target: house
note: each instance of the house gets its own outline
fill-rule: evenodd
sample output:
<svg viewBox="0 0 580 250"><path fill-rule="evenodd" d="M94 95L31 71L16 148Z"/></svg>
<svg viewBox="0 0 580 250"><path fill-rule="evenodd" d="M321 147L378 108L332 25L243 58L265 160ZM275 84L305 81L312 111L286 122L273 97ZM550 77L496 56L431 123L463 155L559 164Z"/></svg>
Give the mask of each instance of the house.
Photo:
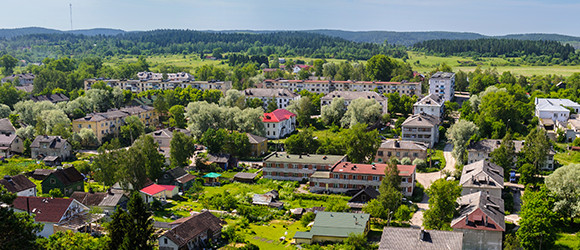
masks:
<svg viewBox="0 0 580 250"><path fill-rule="evenodd" d="M1 82L4 83L8 82L17 83L14 81L18 80L19 86L20 85L32 85L35 78L35 75L31 73L25 73L23 74L13 74L9 76L2 78ZM18 85L18 84L16 84L14 85Z"/></svg>
<svg viewBox="0 0 580 250"><path fill-rule="evenodd" d="M294 237L296 244L310 244L320 242L341 242L347 238L348 238L349 234L365 234L370 229L369 222L370 215L365 213L354 213L332 212L317 212L313 225L309 232L297 231Z"/></svg>
<svg viewBox="0 0 580 250"><path fill-rule="evenodd" d="M219 184L219 180L221 176L221 174L217 173L211 172L207 174L206 174L203 176L204 180L204 184L207 185L213 185L217 183Z"/></svg>
<svg viewBox="0 0 580 250"><path fill-rule="evenodd" d="M28 173L29 176L36 180L41 180L41 181L45 179L51 174L56 171L52 169L37 169L33 171Z"/></svg>
<svg viewBox="0 0 580 250"><path fill-rule="evenodd" d="M66 160L71 156L72 152L72 147L70 143L65 139L64 139L59 136L55 136L41 135L42 136L37 136L30 146L31 151L31 155L33 159L43 159L50 156L60 157L60 160Z"/></svg>
<svg viewBox="0 0 580 250"><path fill-rule="evenodd" d="M370 186L363 189L362 189L357 193L349 200L347 204L351 209L360 210L362 209L364 205L370 201L371 199L375 199L381 194L373 187Z"/></svg>
<svg viewBox="0 0 580 250"><path fill-rule="evenodd" d="M78 191L84 190L84 177L76 168L72 167L66 168L58 167L57 170L51 173L41 182L42 190L42 194L47 194L53 189L60 189L60 190L64 196L70 196L73 192Z"/></svg>
<svg viewBox="0 0 580 250"><path fill-rule="evenodd" d="M321 107L323 106L330 105L332 101L336 98L343 98L346 107L348 107L351 102L357 99L372 99L377 101L382 107L382 113L387 113L388 109L388 99L384 96L373 91L336 91L336 90L327 94L320 99Z"/></svg>
<svg viewBox="0 0 580 250"><path fill-rule="evenodd" d="M493 139L487 139L474 142L470 143L467 148L468 154L468 164L476 162L482 160L489 160L493 151L501 146L501 140ZM546 170L554 170L554 155L557 153L551 148L546 157L546 161L541 169ZM526 141L520 140L513 140L516 155L521 152Z"/></svg>
<svg viewBox="0 0 580 250"><path fill-rule="evenodd" d="M464 249L502 249L502 238L505 231L505 219L504 202L500 197L496 197L482 192L478 192L461 196L457 201L459 203L458 214L452 221L451 224L453 231L462 232L464 236L463 239L463 245Z"/></svg>
<svg viewBox="0 0 580 250"><path fill-rule="evenodd" d="M411 228L391 227L384 227L379 246L379 250L398 250L402 249L409 250L425 250L438 249L461 250L463 249L463 233L459 232L434 230L428 230Z"/></svg>
<svg viewBox="0 0 580 250"><path fill-rule="evenodd" d="M24 151L24 145L23 140L20 136L16 135L16 130L8 118L2 118L0 121L0 158L7 158L12 156L16 154L22 154Z"/></svg>
<svg viewBox="0 0 580 250"><path fill-rule="evenodd" d="M247 136L251 145L251 155L254 156L261 156L265 154L268 150L268 139L264 137L259 136L248 133L246 133Z"/></svg>
<svg viewBox="0 0 580 250"><path fill-rule="evenodd" d="M381 163L388 162L393 156L400 160L406 157L410 158L412 161L416 159L427 159L427 150L429 147L429 145L423 142L402 140L386 140L380 145L375 158L374 162Z"/></svg>
<svg viewBox="0 0 580 250"><path fill-rule="evenodd" d="M277 190L272 190L264 194L254 194L253 198L252 199L252 204L255 205L262 205L280 209L283 208L284 203L282 202L277 201L279 197L279 194Z"/></svg>
<svg viewBox="0 0 580 250"><path fill-rule="evenodd" d="M266 79L262 83L263 88L286 88L293 92L299 92L302 90L306 90L312 93L323 94L327 94L333 91L375 91L380 94L397 93L401 95L414 96L421 96L421 82L410 82L406 81L396 82L357 81L309 80Z"/></svg>
<svg viewBox="0 0 580 250"><path fill-rule="evenodd" d="M570 109L574 110L575 113L579 113L580 109L580 104L579 104L568 99L562 99L540 98L535 98L535 116L539 118L540 120L545 119L550 119L554 122L559 121L568 121L570 114Z"/></svg>
<svg viewBox="0 0 580 250"><path fill-rule="evenodd" d="M293 68L293 72L294 74L298 73L302 70L309 70L311 66L309 65L300 64L296 64Z"/></svg>
<svg viewBox="0 0 580 250"><path fill-rule="evenodd" d="M0 185L4 186L8 192L14 193L18 196L36 196L37 192L37 186L25 176L21 174L19 175L11 176L7 175L2 179L0 179Z"/></svg>
<svg viewBox="0 0 580 250"><path fill-rule="evenodd" d="M31 95L29 99L33 101L34 102L48 101L52 103L67 102L70 100L67 96L61 93L54 93L56 94L51 94L35 96Z"/></svg>
<svg viewBox="0 0 580 250"><path fill-rule="evenodd" d="M78 201L84 205L90 208L95 207L102 209L105 214L112 214L118 206L126 208L129 198L124 192L118 192L110 189L106 192L101 193L95 192L82 192L76 191L69 197Z"/></svg>
<svg viewBox="0 0 580 250"><path fill-rule="evenodd" d="M406 140L424 142L428 144L430 148L434 146L439 140L439 127L440 121L437 117L425 114L414 114L406 119L402 124L402 139Z"/></svg>
<svg viewBox="0 0 580 250"><path fill-rule="evenodd" d="M310 176L310 191L316 193L322 192L341 193L345 193L350 191L363 189L371 187L378 191L382 180L385 176L385 170L388 164L356 164L348 162L338 162L329 172L318 171ZM416 167L412 165L397 165L401 179L400 187L404 196L411 196L414 189L416 178Z"/></svg>
<svg viewBox="0 0 580 250"><path fill-rule="evenodd" d="M301 155L289 154L285 152L274 152L264 158L263 162L263 177L269 179L279 180L302 181L307 179L317 171L329 171L336 163L346 161L346 155L319 155L311 154Z"/></svg>
<svg viewBox="0 0 580 250"><path fill-rule="evenodd" d="M190 131L186 129L176 128L170 127L172 128L161 129L150 133L147 135L151 135L158 144L160 148L170 148L170 143L173 137L173 133L179 132L183 133L188 136L192 136Z"/></svg>
<svg viewBox="0 0 580 250"><path fill-rule="evenodd" d="M264 113L262 121L266 130L266 137L270 139L277 139L282 138L290 134L295 131L296 125L296 115L287 110L283 109L277 109L270 113Z"/></svg>
<svg viewBox="0 0 580 250"><path fill-rule="evenodd" d="M432 75L429 81L429 93L431 94L442 95L443 102L448 101L452 101L454 97L455 87L455 73L447 72L441 72L439 71Z"/></svg>
<svg viewBox="0 0 580 250"><path fill-rule="evenodd" d="M212 214L208 210L199 214L184 218L182 223L161 235L158 240L159 242L159 250L170 250L193 249L203 249L209 246L210 242L216 241L221 238L221 232L224 222Z"/></svg>
<svg viewBox="0 0 580 250"><path fill-rule="evenodd" d="M483 192L496 197L501 197L502 190L504 186L504 172L503 168L487 160L482 160L466 165L463 168L459 184L462 185L462 195L465 195L478 192Z"/></svg>
<svg viewBox="0 0 580 250"><path fill-rule="evenodd" d="M181 167L177 167L172 169L166 170L160 178L159 177L158 183L164 185L173 185L178 186L180 190L184 192L188 190L192 186L195 181L196 176L190 174Z"/></svg>
<svg viewBox="0 0 580 250"><path fill-rule="evenodd" d="M166 200L167 198L171 198L177 195L179 191L177 186L171 185L164 185L152 184L140 190L140 192L143 198L146 203L150 203L154 201L155 199L162 200Z"/></svg>
<svg viewBox="0 0 580 250"><path fill-rule="evenodd" d="M229 154L218 154L208 153L207 155L208 157L205 163L207 165L215 164L219 167L224 170L227 170L231 168L237 168L238 166L238 160L234 157Z"/></svg>
<svg viewBox="0 0 580 250"><path fill-rule="evenodd" d="M35 215L33 220L37 223L40 223L44 225L43 230L37 234L38 236L47 237L59 231L71 230L75 232L84 227L87 223L95 220L96 218L90 216L88 207L73 199L67 198L26 197L17 197L13 203L13 209L19 212L27 212Z"/></svg>
<svg viewBox="0 0 580 250"><path fill-rule="evenodd" d="M240 91L245 97L246 102L247 100L257 98L263 101L263 109L266 110L270 101L271 101L273 98L279 109L284 109L289 105L291 101L298 101L301 96L285 88L274 89L258 88L251 88L243 90Z"/></svg>
<svg viewBox="0 0 580 250"><path fill-rule="evenodd" d="M255 182L258 175L257 173L240 172L235 175L234 174L233 180L238 182L247 183L253 183Z"/></svg>
<svg viewBox="0 0 580 250"><path fill-rule="evenodd" d="M433 94L429 94L418 101L413 105L413 114L420 114L422 113L434 116L439 119L443 119L444 111L444 101L442 95Z"/></svg>

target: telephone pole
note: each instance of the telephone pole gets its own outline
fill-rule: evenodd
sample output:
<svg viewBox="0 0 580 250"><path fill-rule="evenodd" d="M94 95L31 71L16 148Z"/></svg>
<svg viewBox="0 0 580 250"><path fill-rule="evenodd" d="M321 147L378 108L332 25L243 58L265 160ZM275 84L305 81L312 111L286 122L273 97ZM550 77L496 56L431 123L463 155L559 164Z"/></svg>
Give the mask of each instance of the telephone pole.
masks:
<svg viewBox="0 0 580 250"><path fill-rule="evenodd" d="M70 10L70 29L71 31L73 30L73 26L72 11L72 3L69 4Z"/></svg>

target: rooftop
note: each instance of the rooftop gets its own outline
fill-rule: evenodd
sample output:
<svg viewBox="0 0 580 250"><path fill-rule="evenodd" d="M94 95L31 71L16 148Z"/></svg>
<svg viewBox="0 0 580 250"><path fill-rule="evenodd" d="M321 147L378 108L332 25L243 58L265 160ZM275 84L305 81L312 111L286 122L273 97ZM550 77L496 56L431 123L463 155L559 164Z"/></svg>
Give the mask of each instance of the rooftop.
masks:
<svg viewBox="0 0 580 250"><path fill-rule="evenodd" d="M503 168L493 163L488 160L481 160L464 166L462 172L461 178L459 183L464 187L481 187L496 188L503 189L504 185L504 172Z"/></svg>
<svg viewBox="0 0 580 250"><path fill-rule="evenodd" d="M470 194L459 197L457 201L459 204L458 213L459 215L454 218L451 223L451 228L457 228L481 230L496 231L505 231L505 222L504 201L500 198L491 196L481 191L479 192Z"/></svg>
<svg viewBox="0 0 580 250"><path fill-rule="evenodd" d="M253 144L258 144L268 140L267 138L263 137L248 133L245 134L249 137L248 138L250 143Z"/></svg>
<svg viewBox="0 0 580 250"><path fill-rule="evenodd" d="M264 88L251 88L249 89L241 90L241 92L244 96L249 97L266 97L270 98L275 97L281 97L294 98L299 96L299 95L287 89L283 88L276 89Z"/></svg>
<svg viewBox="0 0 580 250"><path fill-rule="evenodd" d="M276 110L270 113L264 113L263 117L262 122L279 122L290 119L291 117L295 117L296 115L289 111L285 109L276 109Z"/></svg>
<svg viewBox="0 0 580 250"><path fill-rule="evenodd" d="M173 137L173 133L180 132L185 134L186 135L190 136L191 134L191 132L190 131L186 129L176 128L168 128L159 130L149 133L149 135L153 136L155 138L171 138Z"/></svg>
<svg viewBox="0 0 580 250"><path fill-rule="evenodd" d="M69 168L62 169L58 169L50 174L48 176L53 175L63 183L63 185L67 186L74 183L79 182L83 182L85 177L75 168L73 167L67 167Z"/></svg>
<svg viewBox="0 0 580 250"><path fill-rule="evenodd" d="M20 192L31 188L35 188L37 186L25 176L20 174L21 175L11 176L4 176L4 178L0 179L0 185L3 185L7 190L8 191L14 193Z"/></svg>
<svg viewBox="0 0 580 250"><path fill-rule="evenodd" d="M305 238L310 239L314 236L321 236L342 237L346 238L351 232L356 234L365 232L368 221L369 221L370 215L365 213L353 213L331 212L321 212L323 211L317 213L312 227L309 232L296 232L294 238Z"/></svg>
<svg viewBox="0 0 580 250"><path fill-rule="evenodd" d="M187 243L202 233L208 231L214 232L221 231L222 226L221 225L223 222L218 218L212 214L208 210L199 214L189 217L180 221L182 223L162 235L168 238L175 243L181 248L187 245Z"/></svg>
<svg viewBox="0 0 580 250"><path fill-rule="evenodd" d="M346 158L346 156L342 155L322 155L310 154L302 155L288 154L285 152L274 152L264 158L264 162L294 163L310 164L325 165L333 165L338 162Z"/></svg>
<svg viewBox="0 0 580 250"><path fill-rule="evenodd" d="M431 76L431 79L442 78L451 78L456 75L454 74L456 73L447 72L443 72L439 71L437 72Z"/></svg>
<svg viewBox="0 0 580 250"><path fill-rule="evenodd" d="M427 127L431 127L438 126L440 122L438 118L434 116L426 114L414 114L406 119L402 124L402 126L412 126Z"/></svg>
<svg viewBox="0 0 580 250"><path fill-rule="evenodd" d="M463 233L459 232L432 230L424 230L411 228L389 227L384 227L379 247L379 250L397 250L401 249L410 250L425 250L438 249L461 250L463 246Z"/></svg>
<svg viewBox="0 0 580 250"><path fill-rule="evenodd" d="M47 144L48 148L55 149L59 149L64 147L68 144L67 140L60 137L61 136L57 136L39 135L41 136L37 136L30 146L32 148L40 148L42 144Z"/></svg>
<svg viewBox="0 0 580 250"><path fill-rule="evenodd" d="M331 170L331 172L336 173L361 174L374 175L378 175L385 176L385 170L388 164L358 164L347 162L341 162L334 166ZM399 172L399 176L411 176L415 171L415 165L397 165Z"/></svg>
<svg viewBox="0 0 580 250"><path fill-rule="evenodd" d="M443 95L431 94L430 94L417 101L414 105L414 106L421 105L440 106L444 105Z"/></svg>
<svg viewBox="0 0 580 250"><path fill-rule="evenodd" d="M321 98L321 100L324 100L331 101L335 98L343 98L346 100L351 100L363 98L368 99L374 99L380 102L385 101L386 99L387 98L375 92L371 91L333 91Z"/></svg>
<svg viewBox="0 0 580 250"><path fill-rule="evenodd" d="M140 190L142 192L149 195L154 195L167 190L169 191L173 191L176 187L177 186L169 185L164 185L152 184Z"/></svg>
<svg viewBox="0 0 580 250"><path fill-rule="evenodd" d="M396 149L415 150L419 150L423 151L427 150L428 146L426 143L413 141L402 140L398 140L390 139L392 140L387 140L382 143L379 148L382 149Z"/></svg>
<svg viewBox="0 0 580 250"><path fill-rule="evenodd" d="M60 222L68 208L73 201L73 199L67 198L57 198L35 197L17 197L13 203L13 208L23 211L29 211L35 214L35 221L40 222L45 222L56 223Z"/></svg>

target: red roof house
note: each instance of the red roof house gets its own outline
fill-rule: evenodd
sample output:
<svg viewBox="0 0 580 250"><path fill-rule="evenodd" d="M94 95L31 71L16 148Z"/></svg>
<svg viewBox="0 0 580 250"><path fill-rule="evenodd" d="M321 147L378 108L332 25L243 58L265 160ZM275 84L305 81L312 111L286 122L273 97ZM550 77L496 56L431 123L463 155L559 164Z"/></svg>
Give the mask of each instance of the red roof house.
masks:
<svg viewBox="0 0 580 250"><path fill-rule="evenodd" d="M140 190L140 192L142 195L144 200L148 203L152 202L155 198L163 200L167 199L168 197L170 198L178 194L178 187L173 185L164 185L152 184Z"/></svg>
<svg viewBox="0 0 580 250"><path fill-rule="evenodd" d="M266 137L270 139L276 139L281 138L285 136L294 132L296 125L296 114L293 113L285 109L277 109L270 113L264 113L262 120L266 129Z"/></svg>

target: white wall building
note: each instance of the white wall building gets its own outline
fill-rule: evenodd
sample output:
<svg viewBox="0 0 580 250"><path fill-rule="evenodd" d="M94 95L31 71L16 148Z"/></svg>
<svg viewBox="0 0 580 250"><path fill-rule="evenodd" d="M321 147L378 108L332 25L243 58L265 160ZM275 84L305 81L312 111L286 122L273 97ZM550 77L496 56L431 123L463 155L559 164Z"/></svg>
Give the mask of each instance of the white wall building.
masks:
<svg viewBox="0 0 580 250"><path fill-rule="evenodd" d="M559 121L563 122L568 120L570 116L570 111L568 108L574 109L577 114L580 110L580 104L579 104L568 99L559 99L539 98L535 98L535 114L538 118L543 119L550 119L555 122Z"/></svg>
<svg viewBox="0 0 580 250"><path fill-rule="evenodd" d="M444 112L444 101L441 95L429 94L420 100L416 102L413 106L413 114L426 114L434 116L440 119L442 119Z"/></svg>
<svg viewBox="0 0 580 250"><path fill-rule="evenodd" d="M439 140L439 127L440 121L437 117L425 114L416 114L411 116L404 121L402 125L402 139L406 140L424 142L428 144L430 148L434 146Z"/></svg>
<svg viewBox="0 0 580 250"><path fill-rule="evenodd" d="M242 90L241 93L246 97L246 101L253 98L257 98L262 100L264 110L266 110L269 103L273 97L279 109L284 109L289 105L291 101L298 101L301 96L285 88L274 89L258 88L249 88L251 89Z"/></svg>
<svg viewBox="0 0 580 250"><path fill-rule="evenodd" d="M322 106L330 105L334 98L343 98L347 108L351 102L356 99L373 99L377 101L382 107L382 112L387 114L388 108L388 101L387 97L381 95L375 92L369 91L360 91L362 92L354 91L333 91L320 99L321 105Z"/></svg>
<svg viewBox="0 0 580 250"><path fill-rule="evenodd" d="M429 93L432 94L443 95L443 101L450 101L453 99L455 90L455 73L445 72L437 72L433 74L429 80Z"/></svg>
<svg viewBox="0 0 580 250"><path fill-rule="evenodd" d="M290 134L295 131L296 125L296 115L287 110L283 109L278 109L270 113L265 113L262 121L266 130L266 137L270 139L278 139Z"/></svg>

